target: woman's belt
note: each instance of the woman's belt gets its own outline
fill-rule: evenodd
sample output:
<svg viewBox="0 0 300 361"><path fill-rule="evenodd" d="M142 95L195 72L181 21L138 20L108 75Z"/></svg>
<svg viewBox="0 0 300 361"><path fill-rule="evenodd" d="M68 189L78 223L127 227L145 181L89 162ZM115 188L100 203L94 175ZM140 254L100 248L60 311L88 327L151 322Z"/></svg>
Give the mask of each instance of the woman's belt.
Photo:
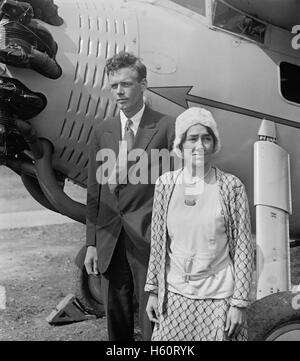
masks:
<svg viewBox="0 0 300 361"><path fill-rule="evenodd" d="M207 278L211 276L215 276L218 272L227 267L231 262L231 260L229 256L227 258L215 267L209 266L208 267L206 270L200 271L196 273L183 273L183 277L185 282L194 281L196 281Z"/></svg>

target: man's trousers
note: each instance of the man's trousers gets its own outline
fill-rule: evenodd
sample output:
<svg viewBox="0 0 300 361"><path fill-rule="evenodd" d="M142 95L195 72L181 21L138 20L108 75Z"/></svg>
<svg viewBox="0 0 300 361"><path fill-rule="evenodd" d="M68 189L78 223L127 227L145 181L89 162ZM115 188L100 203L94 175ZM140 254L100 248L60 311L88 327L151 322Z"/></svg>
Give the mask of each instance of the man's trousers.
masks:
<svg viewBox="0 0 300 361"><path fill-rule="evenodd" d="M134 338L134 294L139 305L138 315L139 317L139 325L142 332L143 340L147 341L151 340L152 327L145 310L148 299L148 295L144 290L147 272L148 262L143 255L140 255L130 239L127 235L123 229L119 237L112 259L107 271L102 276L102 284L104 303L106 313L109 341L132 341Z"/></svg>

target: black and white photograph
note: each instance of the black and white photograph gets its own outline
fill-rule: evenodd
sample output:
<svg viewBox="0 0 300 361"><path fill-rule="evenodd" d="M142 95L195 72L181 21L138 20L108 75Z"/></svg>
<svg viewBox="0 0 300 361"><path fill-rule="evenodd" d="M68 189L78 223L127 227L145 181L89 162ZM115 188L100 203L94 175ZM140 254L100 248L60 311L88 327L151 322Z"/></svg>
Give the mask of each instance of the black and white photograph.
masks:
<svg viewBox="0 0 300 361"><path fill-rule="evenodd" d="M300 170L300 0L0 0L0 341L109 341L103 355L139 358L149 356L197 356L198 348L188 347L198 341L300 341ZM122 347L124 341L132 347Z"/></svg>

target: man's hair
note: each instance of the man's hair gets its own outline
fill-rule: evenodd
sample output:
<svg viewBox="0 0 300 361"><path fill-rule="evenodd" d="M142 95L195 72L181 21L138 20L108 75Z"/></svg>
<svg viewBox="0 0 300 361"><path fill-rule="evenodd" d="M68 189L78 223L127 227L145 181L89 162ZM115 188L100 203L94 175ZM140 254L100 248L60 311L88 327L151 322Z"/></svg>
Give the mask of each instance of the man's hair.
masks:
<svg viewBox="0 0 300 361"><path fill-rule="evenodd" d="M141 59L137 57L133 54L128 52L122 51L110 58L106 61L106 67L105 67L107 75L116 71L123 68L130 68L136 71L138 75L138 81L141 81L142 79L146 79L147 75L147 71L146 66L142 63Z"/></svg>

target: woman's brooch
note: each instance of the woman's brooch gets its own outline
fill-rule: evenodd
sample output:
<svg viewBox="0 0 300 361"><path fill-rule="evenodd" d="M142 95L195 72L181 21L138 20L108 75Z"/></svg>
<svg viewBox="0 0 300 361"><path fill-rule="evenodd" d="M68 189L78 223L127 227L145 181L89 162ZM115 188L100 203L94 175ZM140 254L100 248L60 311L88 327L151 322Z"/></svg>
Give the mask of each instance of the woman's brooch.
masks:
<svg viewBox="0 0 300 361"><path fill-rule="evenodd" d="M190 206L195 206L196 204L196 200L194 199L188 200L190 199L185 199L184 201L185 205Z"/></svg>

